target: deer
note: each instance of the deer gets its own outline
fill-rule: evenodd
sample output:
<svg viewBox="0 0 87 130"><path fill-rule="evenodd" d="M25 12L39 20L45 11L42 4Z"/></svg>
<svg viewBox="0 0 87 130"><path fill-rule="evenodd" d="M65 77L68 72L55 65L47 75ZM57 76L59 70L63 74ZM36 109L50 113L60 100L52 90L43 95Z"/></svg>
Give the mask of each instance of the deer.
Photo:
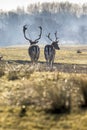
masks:
<svg viewBox="0 0 87 130"><path fill-rule="evenodd" d="M52 40L50 36L50 32L47 36L50 41L51 41L51 45L47 44L44 49L44 53L47 64L49 66L53 67L54 60L55 56L55 49L58 50L60 50L58 43L59 42L59 38L57 36L57 31L53 34L55 34L55 40Z"/></svg>
<svg viewBox="0 0 87 130"><path fill-rule="evenodd" d="M43 27L39 26L40 32L39 37L37 39L33 40L29 39L26 35L27 25L24 25L23 28L23 32L25 39L29 41L30 45L28 49L28 53L30 57L32 63L36 63L38 61L40 53L40 47L37 45L36 45L39 41L40 37L41 39L42 32L42 28Z"/></svg>

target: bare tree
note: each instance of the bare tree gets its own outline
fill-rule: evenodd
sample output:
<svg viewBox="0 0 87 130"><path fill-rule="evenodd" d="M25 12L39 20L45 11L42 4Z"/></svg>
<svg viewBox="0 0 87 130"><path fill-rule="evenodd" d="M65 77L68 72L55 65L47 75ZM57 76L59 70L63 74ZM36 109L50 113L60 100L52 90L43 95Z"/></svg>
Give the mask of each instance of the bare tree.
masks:
<svg viewBox="0 0 87 130"><path fill-rule="evenodd" d="M29 39L26 35L26 33L25 33L27 29L27 25L24 25L23 28L23 32L25 39L29 41L30 45L28 51L28 53L31 59L31 62L34 63L38 61L40 52L40 49L38 45L36 45L39 41L40 37L41 39L42 32L42 28L43 27L39 26L40 32L39 37L37 39L33 40Z"/></svg>
<svg viewBox="0 0 87 130"><path fill-rule="evenodd" d="M44 53L45 57L46 60L48 65L52 67L54 62L55 54L55 49L59 50L60 49L58 44L59 40L57 36L57 30L55 33L55 40L53 41L50 37L50 33L47 35L48 39L52 42L51 45L46 45L44 49Z"/></svg>

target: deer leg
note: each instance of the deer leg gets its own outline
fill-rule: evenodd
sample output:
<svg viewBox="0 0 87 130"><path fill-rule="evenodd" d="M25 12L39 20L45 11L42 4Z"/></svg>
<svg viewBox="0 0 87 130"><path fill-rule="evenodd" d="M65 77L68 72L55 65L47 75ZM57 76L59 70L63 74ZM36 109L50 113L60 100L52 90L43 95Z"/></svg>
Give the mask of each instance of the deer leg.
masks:
<svg viewBox="0 0 87 130"><path fill-rule="evenodd" d="M51 59L50 66L52 69L53 67L53 61Z"/></svg>

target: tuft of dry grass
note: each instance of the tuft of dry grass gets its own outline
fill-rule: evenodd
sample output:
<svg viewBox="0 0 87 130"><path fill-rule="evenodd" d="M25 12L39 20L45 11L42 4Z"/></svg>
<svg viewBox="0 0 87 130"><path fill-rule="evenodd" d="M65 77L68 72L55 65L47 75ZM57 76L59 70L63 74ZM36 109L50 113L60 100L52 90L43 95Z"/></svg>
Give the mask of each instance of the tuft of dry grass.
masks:
<svg viewBox="0 0 87 130"><path fill-rule="evenodd" d="M2 77L5 73L3 69L1 67L0 69L0 77Z"/></svg>
<svg viewBox="0 0 87 130"><path fill-rule="evenodd" d="M1 62L0 60L0 77L4 76L5 74L5 67L2 60Z"/></svg>
<svg viewBox="0 0 87 130"><path fill-rule="evenodd" d="M76 111L79 106L82 102L83 101L80 87L80 78L76 75L66 75L64 78L64 74L58 73L50 72L50 76L48 71L48 73L43 72L43 75L42 73L34 72L35 73L31 76L30 81L32 77L32 81L34 79L36 79L32 85L32 89L34 94L34 99L38 101L36 102L40 104L38 105L40 105L44 108L49 108L54 111L59 112L61 112L68 111L68 112L73 110ZM38 73L39 75L40 73L39 77L40 76L38 80ZM32 98L32 95L31 96Z"/></svg>
<svg viewBox="0 0 87 130"><path fill-rule="evenodd" d="M17 72L15 71L9 71L7 75L7 79L10 80L17 80L19 78Z"/></svg>
<svg viewBox="0 0 87 130"><path fill-rule="evenodd" d="M84 101L83 102L81 105L83 106L81 107L87 107L87 80L81 79L80 82L80 87L83 98Z"/></svg>

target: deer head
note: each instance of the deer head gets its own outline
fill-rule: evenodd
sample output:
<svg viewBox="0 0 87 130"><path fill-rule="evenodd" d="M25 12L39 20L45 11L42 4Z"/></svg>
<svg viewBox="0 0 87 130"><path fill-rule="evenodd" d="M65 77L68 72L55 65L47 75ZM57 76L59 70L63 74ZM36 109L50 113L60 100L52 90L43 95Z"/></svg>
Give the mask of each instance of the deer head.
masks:
<svg viewBox="0 0 87 130"><path fill-rule="evenodd" d="M25 33L26 33L27 27L27 25L24 25L23 28L23 32L25 39L29 41L30 43L30 45L38 43L40 38L41 38L42 32L42 28L43 27L39 26L40 32L39 37L33 41L27 37Z"/></svg>
<svg viewBox="0 0 87 130"><path fill-rule="evenodd" d="M60 49L58 45L59 39L57 36L57 30L54 34L55 36L55 40L53 41L50 37L50 32L47 36L48 38L52 43L51 44L55 49L59 50Z"/></svg>

